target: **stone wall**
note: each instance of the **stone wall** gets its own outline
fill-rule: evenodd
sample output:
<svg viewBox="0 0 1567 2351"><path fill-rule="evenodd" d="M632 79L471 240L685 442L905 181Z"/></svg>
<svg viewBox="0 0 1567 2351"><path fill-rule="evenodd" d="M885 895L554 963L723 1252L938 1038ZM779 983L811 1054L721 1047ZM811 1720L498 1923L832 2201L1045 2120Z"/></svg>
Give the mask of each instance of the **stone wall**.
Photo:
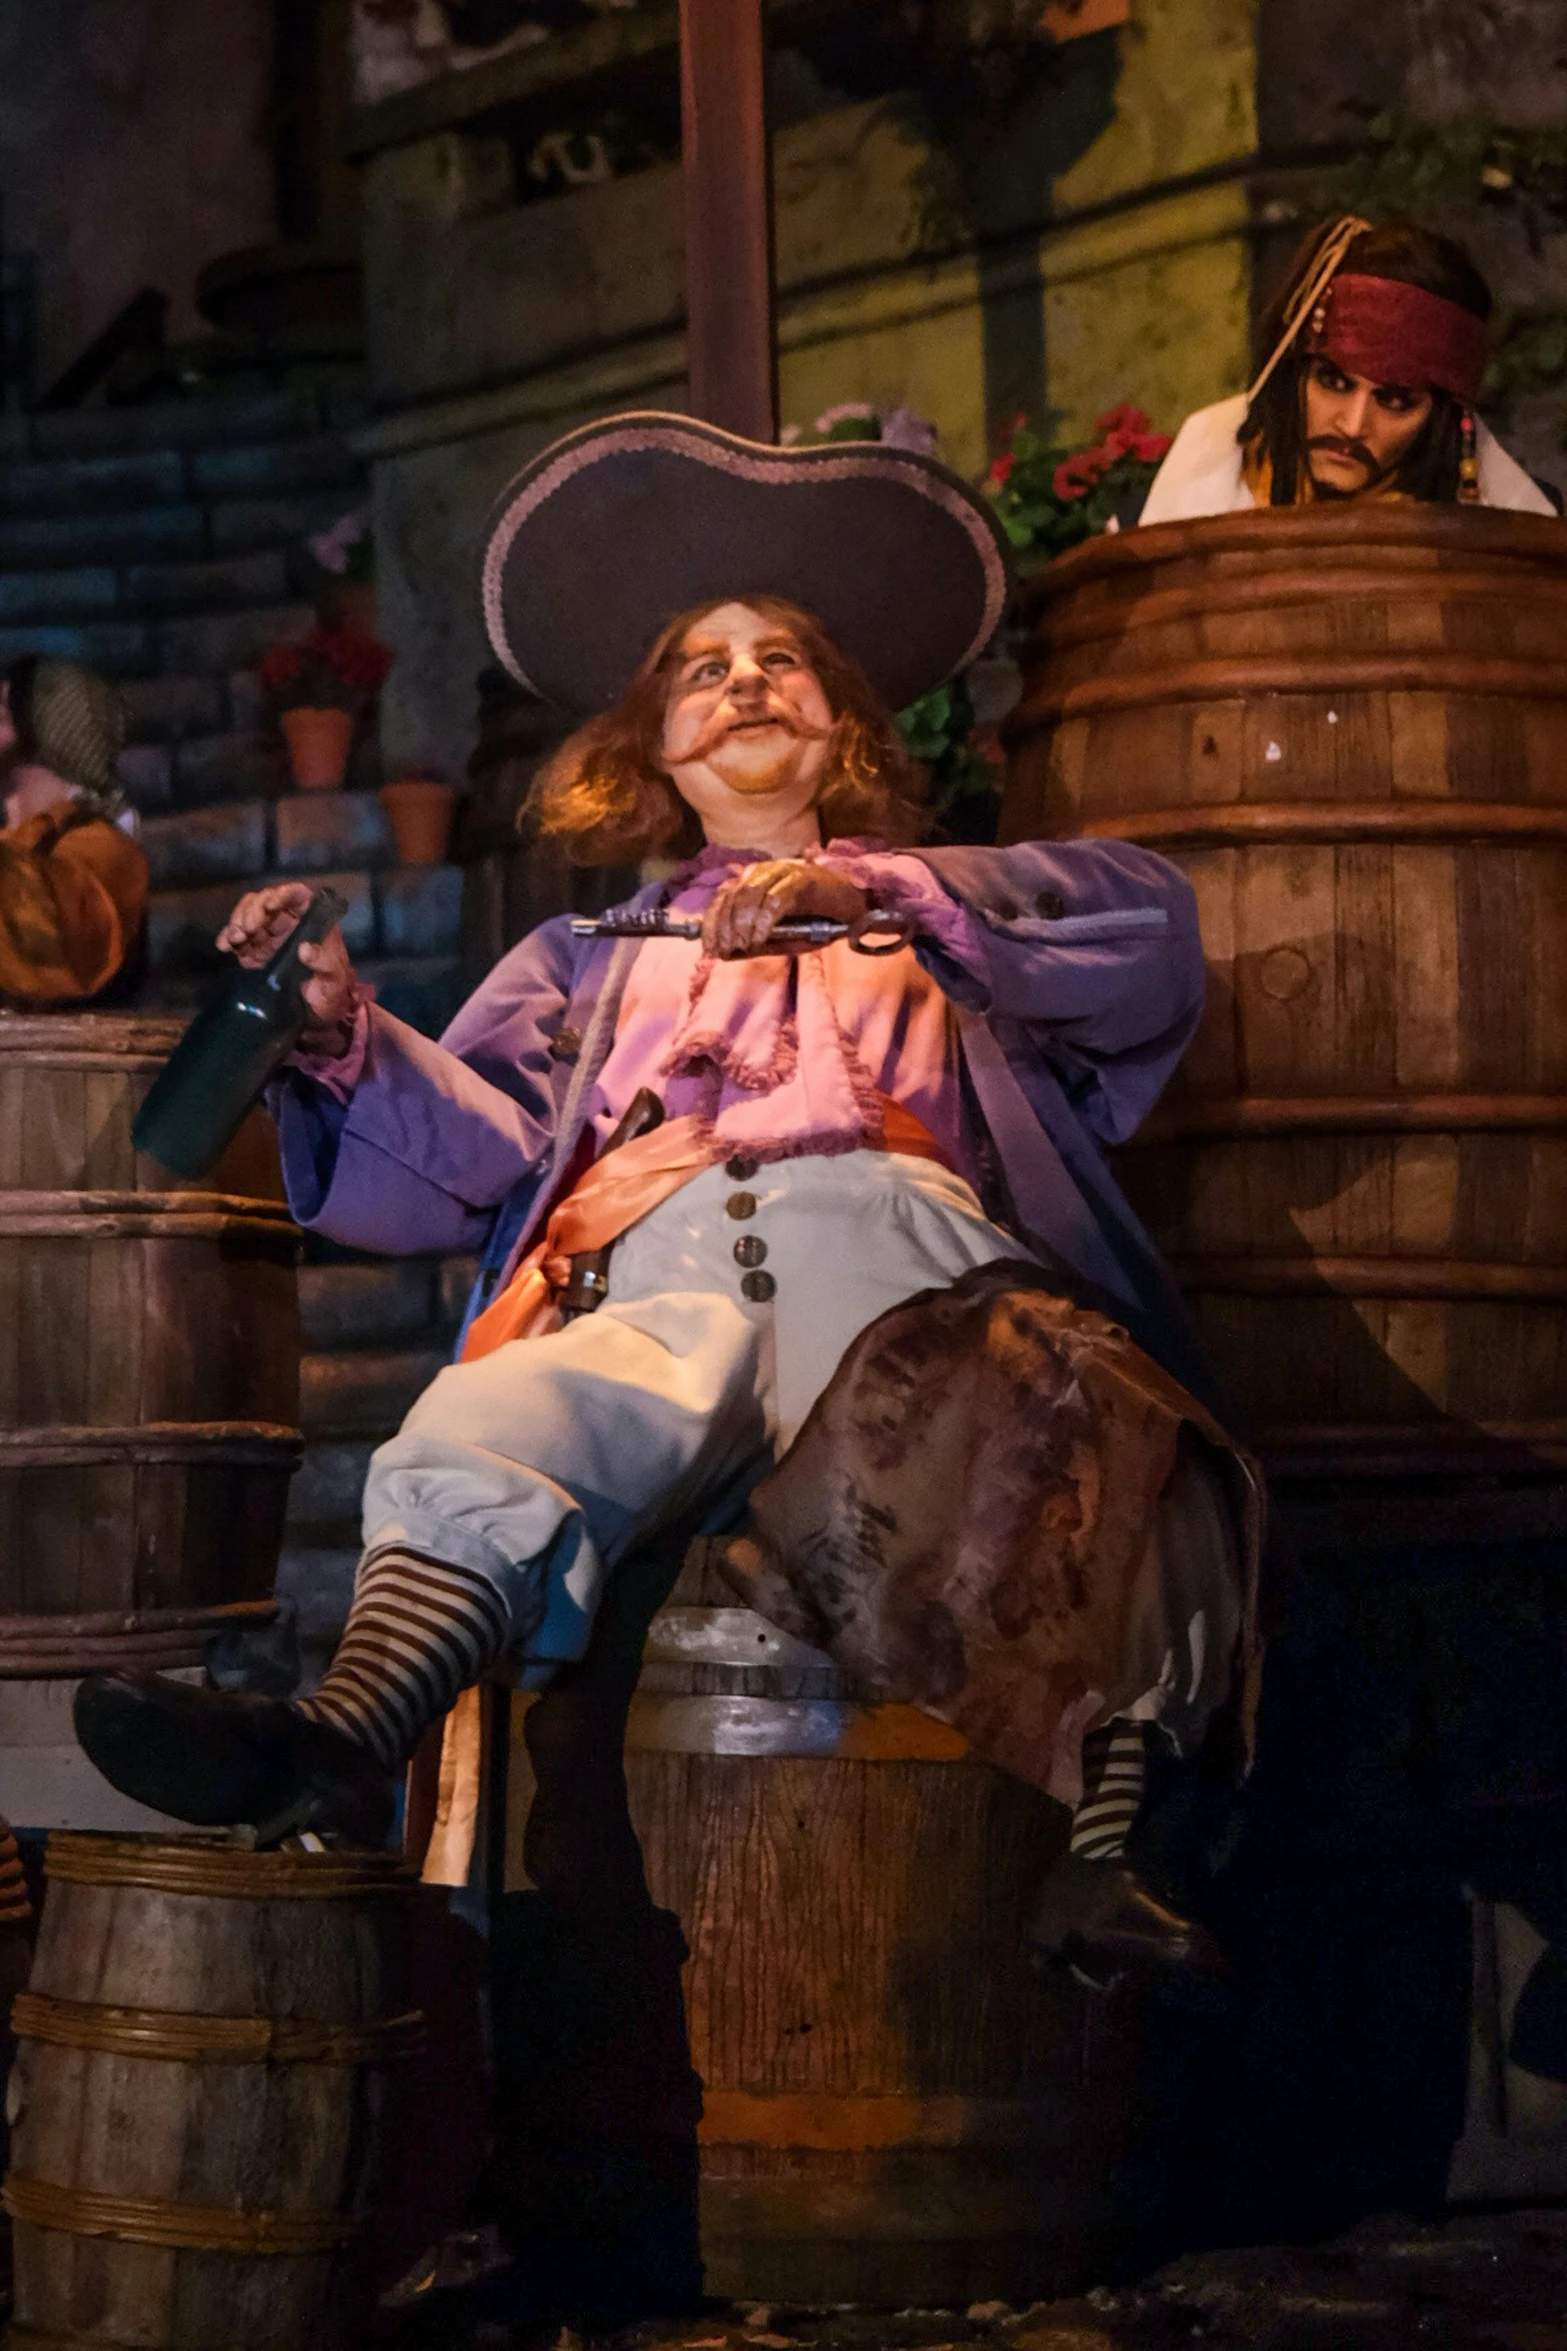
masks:
<svg viewBox="0 0 1567 2351"><path fill-rule="evenodd" d="M0 0L0 194L6 250L36 256L40 295L39 381L47 386L141 287L152 286L170 295L170 333L188 332L196 323L192 288L200 266L222 253L272 236L275 206L268 130L273 20L266 0Z"/></svg>
<svg viewBox="0 0 1567 2351"><path fill-rule="evenodd" d="M964 176L965 232L932 237L929 188L945 167L896 100L832 105L782 129L774 140L782 418L801 426L845 399L909 405L938 424L942 455L971 476L983 468L1003 419L1057 409L1073 433L1125 398L1168 423L1244 381L1248 299L1244 166L1254 144L1252 0L1136 0L1127 26L1079 39ZM474 580L485 512L509 475L560 432L607 410L685 403L679 171L663 167L526 206L515 201L512 154L491 128L450 123L413 138L399 115L399 143L369 148L363 170L371 387L384 416L371 434L381 619L400 655L383 710L387 756L459 768L474 740L474 676L485 659Z"/></svg>

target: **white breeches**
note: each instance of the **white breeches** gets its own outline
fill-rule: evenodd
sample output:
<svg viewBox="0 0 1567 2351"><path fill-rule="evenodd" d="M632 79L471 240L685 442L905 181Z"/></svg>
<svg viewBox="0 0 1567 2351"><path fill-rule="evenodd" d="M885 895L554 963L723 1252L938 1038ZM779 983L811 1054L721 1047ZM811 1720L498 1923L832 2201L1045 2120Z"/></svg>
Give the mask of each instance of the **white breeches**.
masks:
<svg viewBox="0 0 1567 2351"><path fill-rule="evenodd" d="M515 1659L534 1681L584 1651L607 1572L635 1545L664 1525L694 1519L744 1495L789 1444L853 1339L877 1317L924 1289L949 1285L974 1266L1028 1252L987 1220L968 1184L934 1162L871 1151L766 1164L742 1179L718 1165L698 1177L622 1236L612 1255L608 1298L598 1311L550 1335L508 1343L485 1357L442 1370L371 1464L363 1508L366 1553L396 1544L487 1575L510 1608Z"/></svg>

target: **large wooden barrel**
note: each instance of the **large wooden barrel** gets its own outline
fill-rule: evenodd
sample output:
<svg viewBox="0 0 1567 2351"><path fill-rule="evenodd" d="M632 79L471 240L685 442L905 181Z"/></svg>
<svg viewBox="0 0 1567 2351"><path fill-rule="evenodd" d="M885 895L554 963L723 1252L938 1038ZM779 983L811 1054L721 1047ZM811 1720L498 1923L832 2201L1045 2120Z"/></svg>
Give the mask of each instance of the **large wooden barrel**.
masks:
<svg viewBox="0 0 1567 2351"><path fill-rule="evenodd" d="M1019 2303L1080 2282L1107 2241L1107 2184L1130 2117L1129 2039L1119 2001L1097 2002L1031 1967L1025 1934L1033 1898L1065 1835L1066 1813L1020 1782L970 1759L958 1734L911 1708L856 1704L831 1662L726 1600L697 1546L667 1607L654 1617L625 1739L626 1784L652 1898L680 1918L690 1950L684 1990L691 2059L703 2085L699 2151L701 2247L709 2292L743 2299L945 2305L998 2296Z"/></svg>
<svg viewBox="0 0 1567 2351"><path fill-rule="evenodd" d="M1567 533L1549 518L1392 506L1209 518L1096 540L1058 560L1028 588L1024 699L1012 720L1004 838L1086 833L1148 844L1177 858L1196 887L1210 971L1208 1014L1164 1105L1121 1165L1127 1192L1171 1260L1275 1470L1335 1476L1551 1468L1567 1455Z"/></svg>
<svg viewBox="0 0 1567 2351"><path fill-rule="evenodd" d="M17 2002L11 2165L3 2196L15 2230L15 2350L245 2351L250 2346L358 2345L364 2335L348 2283L352 2244L374 2190L380 2119L380 2069L416 2044L419 2020L403 2008L402 1932L411 1882L390 1858L368 1853L256 1853L215 1840L55 1836L49 1849L49 1889L30 1986Z"/></svg>
<svg viewBox="0 0 1567 2351"><path fill-rule="evenodd" d="M0 1677L70 1676L109 1662L161 1668L199 1663L207 1637L225 1621L268 1613L289 1478L299 1455L297 1237L284 1203L270 1126L259 1113L199 1189L179 1182L133 1150L130 1122L182 1029L179 1021L91 1013L83 1016L0 1016Z"/></svg>

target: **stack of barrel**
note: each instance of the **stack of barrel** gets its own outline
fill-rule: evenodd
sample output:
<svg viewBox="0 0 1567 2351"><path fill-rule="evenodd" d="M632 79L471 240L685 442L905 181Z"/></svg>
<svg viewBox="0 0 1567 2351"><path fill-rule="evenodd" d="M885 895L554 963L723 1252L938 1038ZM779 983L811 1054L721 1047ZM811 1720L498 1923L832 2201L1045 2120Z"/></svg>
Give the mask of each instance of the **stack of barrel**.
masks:
<svg viewBox="0 0 1567 2351"><path fill-rule="evenodd" d="M1392 505L1200 519L1093 541L1050 567L1026 592L1025 694L1012 720L1004 838L1086 834L1149 845L1182 863L1197 894L1211 982L1203 1027L1156 1118L1121 1163L1127 1191L1187 1289L1209 1343L1276 1474L1318 1492L1487 1476L1515 1495L1559 1480L1567 1435L1567 530L1543 517Z"/></svg>
<svg viewBox="0 0 1567 2351"><path fill-rule="evenodd" d="M68 1685L91 1667L197 1667L214 1631L268 1616L289 1478L299 1454L296 1234L284 1203L270 1127L257 1115L200 1189L182 1185L134 1150L130 1123L180 1032L179 1022L91 1013L83 1016L0 1016L0 1748L7 1752L6 1807L20 1826L123 1825L116 1817L80 1822L95 1782L69 1759Z"/></svg>

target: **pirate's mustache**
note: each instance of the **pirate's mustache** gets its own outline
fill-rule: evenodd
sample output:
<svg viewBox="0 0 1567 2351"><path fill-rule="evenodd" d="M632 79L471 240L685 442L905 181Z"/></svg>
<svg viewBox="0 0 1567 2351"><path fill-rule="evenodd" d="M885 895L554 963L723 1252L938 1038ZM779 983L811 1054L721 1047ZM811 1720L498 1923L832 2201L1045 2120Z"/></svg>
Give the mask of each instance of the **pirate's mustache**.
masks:
<svg viewBox="0 0 1567 2351"><path fill-rule="evenodd" d="M1373 453L1364 442L1336 435L1328 434L1314 437L1307 443L1310 451L1323 451L1358 464L1373 474L1379 469Z"/></svg>
<svg viewBox="0 0 1567 2351"><path fill-rule="evenodd" d="M739 727L761 723L775 725L805 741L825 740L831 733L833 727L812 724L781 703L770 700L754 704L741 704L731 716L716 716L684 756L685 763L700 760L723 742Z"/></svg>

